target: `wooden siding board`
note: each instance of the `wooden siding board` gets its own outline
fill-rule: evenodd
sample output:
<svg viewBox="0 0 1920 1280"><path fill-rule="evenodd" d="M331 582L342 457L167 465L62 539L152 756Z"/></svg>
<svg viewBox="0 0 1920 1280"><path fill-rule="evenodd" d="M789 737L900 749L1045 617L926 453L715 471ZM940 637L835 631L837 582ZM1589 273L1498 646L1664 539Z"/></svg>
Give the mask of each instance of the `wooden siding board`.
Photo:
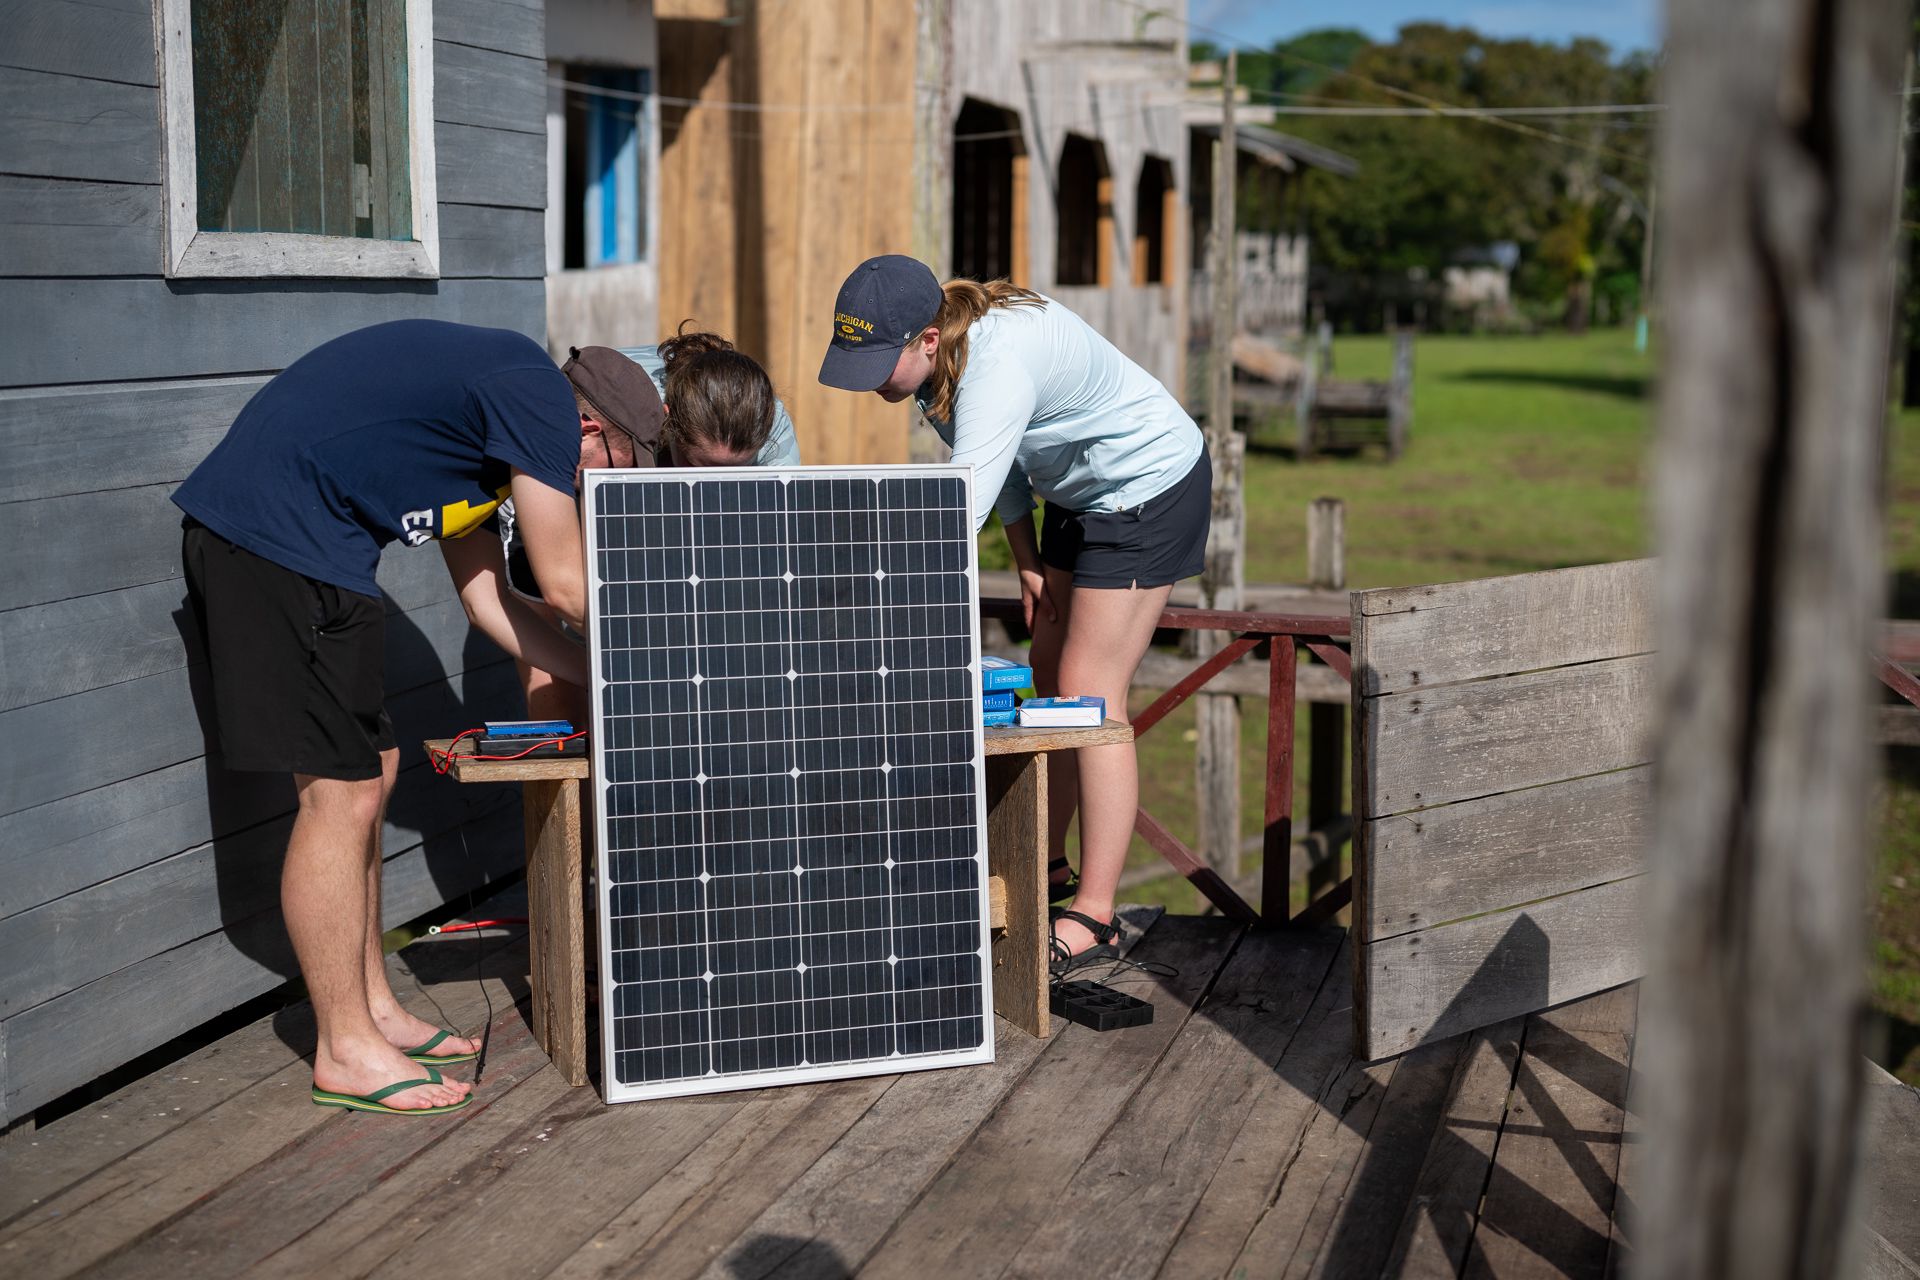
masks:
<svg viewBox="0 0 1920 1280"><path fill-rule="evenodd" d="M0 66L0 171L16 175L148 183L159 183L162 146L156 89L148 87Z"/></svg>
<svg viewBox="0 0 1920 1280"><path fill-rule="evenodd" d="M203 660L183 581L172 575L159 581L0 613L0 712L192 665ZM390 637L386 674L389 690L405 690L443 672L499 660L500 650L470 628L437 553L411 556L405 548L383 558L380 578L413 606L404 611L391 594L385 600Z"/></svg>
<svg viewBox="0 0 1920 1280"><path fill-rule="evenodd" d="M0 1017L6 1019L104 976L261 913L278 910L280 869L294 819L288 815L166 858L0 920ZM510 788L472 788L419 775L409 779L409 793L383 831L383 847L399 850L425 847L434 870L444 872L462 861L462 839L455 829L475 820L498 824L512 797Z"/></svg>
<svg viewBox="0 0 1920 1280"><path fill-rule="evenodd" d="M147 485L135 488L72 495L0 506L0 545L14 549L10 572L0 579L0 609L15 609L167 579L178 575L180 511L170 503L171 485Z"/></svg>
<svg viewBox="0 0 1920 1280"><path fill-rule="evenodd" d="M225 434L238 412L267 379L261 376L151 381L76 387L39 387L0 390L0 447L10 463L0 471L0 504L179 482Z"/></svg>
<svg viewBox="0 0 1920 1280"><path fill-rule="evenodd" d="M0 612L0 713L183 667L201 659L199 639L184 600L184 587L177 581L163 581L121 591L104 592L30 608Z"/></svg>
<svg viewBox="0 0 1920 1280"><path fill-rule="evenodd" d="M36 608L0 612L0 713L203 664L203 645L179 582L163 582L126 591L89 596ZM452 595L450 583L445 598L402 615L389 607L384 675L386 689L399 694L443 678L447 673L499 662L504 656L497 646L469 625L462 603Z"/></svg>
<svg viewBox="0 0 1920 1280"><path fill-rule="evenodd" d="M441 202L439 207L442 278L494 278L543 279L545 274L545 216L538 208L506 208Z"/></svg>
<svg viewBox="0 0 1920 1280"><path fill-rule="evenodd" d="M198 1024L284 983L292 968L290 949L278 911L271 911L135 964L1 1022L9 1047L7 1093L0 1097L0 1122L23 1115ZM461 858L442 867L432 867L423 848L410 849L387 859L384 875L383 923L390 926L417 916L449 898L494 881L521 865L522 851L518 824L484 822L473 825Z"/></svg>
<svg viewBox="0 0 1920 1280"><path fill-rule="evenodd" d="M467 44L435 40L435 121L544 134L547 96L545 60L473 47Z"/></svg>
<svg viewBox="0 0 1920 1280"><path fill-rule="evenodd" d="M122 276L160 273L165 267L160 187L156 186L0 175L0 276Z"/></svg>
<svg viewBox="0 0 1920 1280"><path fill-rule="evenodd" d="M9 67L152 87L157 83L152 0L0 0L0 59Z"/></svg>
<svg viewBox="0 0 1920 1280"><path fill-rule="evenodd" d="M212 768L203 757L198 757L0 818L0 917L9 916L168 856L289 812L296 801L291 780L285 775L231 773Z"/></svg>
<svg viewBox="0 0 1920 1280"><path fill-rule="evenodd" d="M43 743L43 749L16 753L15 766L0 777L0 815L44 804L200 756L205 749L188 670L164 673L0 714L0 735L10 741ZM449 726L468 727L518 704L518 678L511 663L502 662L437 678L424 687L388 698L404 768L424 758L419 742L430 736L446 736ZM128 725L143 726L146 732L128 734Z"/></svg>
<svg viewBox="0 0 1920 1280"><path fill-rule="evenodd" d="M435 0L436 39L544 60L546 52L543 4L538 0ZM540 76L546 75L543 63Z"/></svg>
<svg viewBox="0 0 1920 1280"><path fill-rule="evenodd" d="M545 132L531 134L442 121L436 125L436 170L438 195L441 202L545 209L547 189Z"/></svg>
<svg viewBox="0 0 1920 1280"><path fill-rule="evenodd" d="M0 918L290 811L293 799L289 784L277 775L232 773L210 767L202 756L187 760L0 817ZM445 687L446 673L481 666L493 670L503 657L494 645L468 627L460 604L450 598L422 609L397 624L411 628L419 639L389 644L386 676L404 717L415 717L434 734L469 725L496 709L496 702L467 715L448 704L455 695ZM403 773L393 812L406 812L412 788L444 785L410 771ZM517 707L517 696L496 686L502 677L494 674L489 696ZM45 612L41 609L0 616L0 621ZM413 703L429 704L416 714Z"/></svg>
<svg viewBox="0 0 1920 1280"><path fill-rule="evenodd" d="M1367 764L1370 780L1363 816L1370 818L1644 764L1649 759L1654 718L1654 659L1649 655L1512 676L1507 678L1366 699L1362 711L1367 727Z"/></svg>
<svg viewBox="0 0 1920 1280"><path fill-rule="evenodd" d="M1644 887L1638 876L1536 903L1364 945L1357 950L1368 991L1357 1054L1369 1060L1385 1057L1459 1032L1543 1008L1639 978L1641 970L1638 942Z"/></svg>
<svg viewBox="0 0 1920 1280"><path fill-rule="evenodd" d="M432 318L519 330L538 340L544 339L544 282L539 280L464 280L435 282L335 282L221 281L181 285L162 280L14 280L0 282L0 385L25 386L250 373L280 369L325 340L374 323L405 318ZM544 168L531 164L532 180L544 191ZM526 139L526 135L477 130L499 138ZM544 152L544 138L532 139L535 153ZM459 165L442 151L441 163Z"/></svg>
<svg viewBox="0 0 1920 1280"><path fill-rule="evenodd" d="M1355 607L1372 622L1368 667L1359 692L1369 696L1460 681L1642 654L1653 650L1653 560L1639 560L1465 582L1356 592Z"/></svg>
<svg viewBox="0 0 1920 1280"><path fill-rule="evenodd" d="M1369 892L1360 925L1363 938L1376 940L1636 874L1643 865L1649 818L1649 769L1637 768L1368 821Z"/></svg>

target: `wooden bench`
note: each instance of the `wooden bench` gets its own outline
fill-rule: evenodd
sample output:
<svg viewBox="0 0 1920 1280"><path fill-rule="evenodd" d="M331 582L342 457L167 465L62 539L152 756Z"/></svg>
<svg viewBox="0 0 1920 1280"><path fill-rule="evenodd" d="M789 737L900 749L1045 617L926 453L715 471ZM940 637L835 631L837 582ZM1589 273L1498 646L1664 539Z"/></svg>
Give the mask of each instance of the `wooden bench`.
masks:
<svg viewBox="0 0 1920 1280"><path fill-rule="evenodd" d="M1412 422L1412 333L1401 329L1394 334L1392 377L1388 380L1336 380L1323 375L1321 351L1309 348L1294 401L1297 458L1306 458L1323 451L1356 450L1371 442L1384 443L1389 460L1398 458L1405 449Z"/></svg>
<svg viewBox="0 0 1920 1280"><path fill-rule="evenodd" d="M461 783L521 783L526 850L532 1034L569 1085L588 1084L586 996L589 944L587 899L591 878L581 826L581 782L590 775L586 757L507 761L472 760L474 742L442 739L425 742L431 760L451 755L446 775Z"/></svg>
<svg viewBox="0 0 1920 1280"><path fill-rule="evenodd" d="M587 758L508 761L473 760L473 742L427 741L430 759L450 755L447 775L460 783L518 783L522 786L527 869L532 1034L570 1086L589 1083L588 996L593 912L589 904L593 876L589 842L583 839L581 783L590 773ZM1031 1035L1045 1039L1051 1031L1047 959L1048 955L1046 752L1132 741L1131 726L1111 721L1096 730L989 728L984 733L995 1012Z"/></svg>
<svg viewBox="0 0 1920 1280"><path fill-rule="evenodd" d="M1634 561L1452 584L1355 592L1352 606L1355 1054L1367 1061L1618 985L1640 976L1639 900L1648 814L1653 699L1653 561Z"/></svg>

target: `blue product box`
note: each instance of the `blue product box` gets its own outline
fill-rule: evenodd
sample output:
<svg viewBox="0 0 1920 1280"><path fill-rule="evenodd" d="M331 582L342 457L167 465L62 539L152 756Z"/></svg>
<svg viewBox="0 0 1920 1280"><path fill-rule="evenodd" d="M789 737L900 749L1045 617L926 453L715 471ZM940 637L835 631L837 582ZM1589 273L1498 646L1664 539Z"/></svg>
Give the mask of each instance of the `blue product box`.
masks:
<svg viewBox="0 0 1920 1280"><path fill-rule="evenodd" d="M1017 701L1014 691L1008 690L999 692L984 693L982 700L983 709L989 711L1010 711L1016 709Z"/></svg>
<svg viewBox="0 0 1920 1280"><path fill-rule="evenodd" d="M983 712L983 724L988 727L1013 725L1017 723L1019 712L1013 708L1004 710L988 710Z"/></svg>
<svg viewBox="0 0 1920 1280"><path fill-rule="evenodd" d="M1031 687L1033 676L1029 666L994 656L985 656L981 658L982 691L1003 690L1018 690Z"/></svg>

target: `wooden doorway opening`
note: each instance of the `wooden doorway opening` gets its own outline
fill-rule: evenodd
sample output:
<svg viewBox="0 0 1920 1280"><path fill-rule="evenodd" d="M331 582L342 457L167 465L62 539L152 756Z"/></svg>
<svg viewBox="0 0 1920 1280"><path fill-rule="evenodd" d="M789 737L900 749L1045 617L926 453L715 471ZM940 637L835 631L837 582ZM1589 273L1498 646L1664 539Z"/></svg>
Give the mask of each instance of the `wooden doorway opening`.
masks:
<svg viewBox="0 0 1920 1280"><path fill-rule="evenodd" d="M1057 174L1057 229L1056 284L1072 286L1104 286L1110 284L1113 256L1112 177L1103 145L1088 137L1069 133L1063 144Z"/></svg>
<svg viewBox="0 0 1920 1280"><path fill-rule="evenodd" d="M955 276L984 281L1002 277L1023 285L1028 278L1027 225L1027 157L1018 113L975 99L964 99L953 128L953 171L952 268Z"/></svg>
<svg viewBox="0 0 1920 1280"><path fill-rule="evenodd" d="M1172 164L1166 158L1150 155L1144 158L1136 188L1134 227L1133 282L1137 285L1163 284L1174 278L1174 230L1178 214L1176 189Z"/></svg>

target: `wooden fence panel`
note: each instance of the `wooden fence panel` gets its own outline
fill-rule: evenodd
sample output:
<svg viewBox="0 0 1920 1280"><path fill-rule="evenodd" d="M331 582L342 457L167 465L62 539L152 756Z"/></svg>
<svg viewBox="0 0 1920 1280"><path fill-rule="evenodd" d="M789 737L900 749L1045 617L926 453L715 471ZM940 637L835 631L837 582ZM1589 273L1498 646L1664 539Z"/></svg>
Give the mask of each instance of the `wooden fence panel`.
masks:
<svg viewBox="0 0 1920 1280"><path fill-rule="evenodd" d="M1356 1006L1367 1010L1364 1036L1355 1054L1373 1060L1526 1012L1540 1010L1640 977L1639 928L1643 876L1635 877L1367 945L1363 988L1356 991Z"/></svg>
<svg viewBox="0 0 1920 1280"><path fill-rule="evenodd" d="M1645 763L1651 751L1653 659L1648 654L1428 690L1367 699L1367 751L1373 770L1363 817L1373 817L1556 782Z"/></svg>
<svg viewBox="0 0 1920 1280"><path fill-rule="evenodd" d="M1364 940L1374 941L1633 875L1640 870L1647 831L1649 795L1647 767L1640 767L1368 821L1362 843L1369 854L1367 916L1354 924Z"/></svg>
<svg viewBox="0 0 1920 1280"><path fill-rule="evenodd" d="M1632 562L1437 586L1358 593L1353 597L1354 875L1356 1053L1371 1059L1620 984L1639 976L1638 897L1649 811L1648 776L1652 726L1651 565Z"/></svg>
<svg viewBox="0 0 1920 1280"><path fill-rule="evenodd" d="M1653 622L1650 607L1654 561L1640 560L1484 580L1357 592L1354 605L1368 619L1373 657L1362 692L1368 696L1653 651Z"/></svg>

